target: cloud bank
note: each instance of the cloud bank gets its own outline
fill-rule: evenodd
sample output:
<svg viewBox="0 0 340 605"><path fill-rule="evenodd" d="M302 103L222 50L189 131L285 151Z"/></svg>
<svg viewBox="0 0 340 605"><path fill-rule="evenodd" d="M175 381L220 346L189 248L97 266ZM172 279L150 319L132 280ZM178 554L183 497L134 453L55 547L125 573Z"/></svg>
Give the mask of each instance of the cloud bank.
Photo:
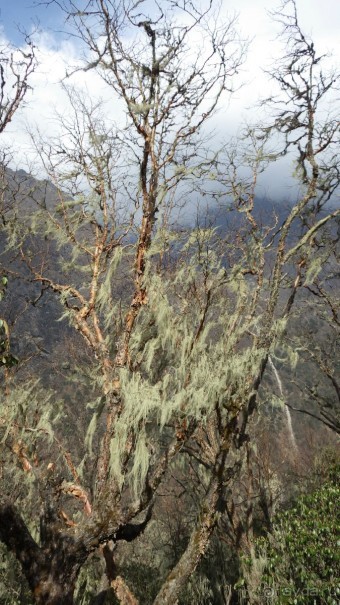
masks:
<svg viewBox="0 0 340 605"><path fill-rule="evenodd" d="M37 50L38 67L30 82L32 89L27 95L25 106L21 108L0 140L1 147L12 147L15 166L30 169L34 166L39 175L39 168L28 131L38 127L42 134L54 136L58 134L58 125L57 114L67 115L69 108L67 96L61 86L62 82L67 82L93 99L103 98L105 115L108 121L122 120L121 108L111 92L94 71L76 72L66 80L64 75L81 64L81 49L74 38L65 39L62 35L43 30L35 38ZM231 2L222 2L221 21L235 9L239 14L239 28L242 36L251 40L248 56L239 76L239 82L244 84L221 106L211 125L216 131L219 142L238 132L243 122L256 119L258 110L252 109L260 97L269 94L271 85L263 69L273 65L273 57L282 55L282 46L276 37L280 27L273 22L266 11L275 9L278 3L268 0L235 0ZM340 59L338 47L338 24L340 20L340 3L336 0L298 0L297 4L300 15L301 25L305 32L312 35L319 52L334 52L334 57L329 61L335 65ZM280 181L282 170L279 165L274 167L263 184L263 193L276 182L276 196L281 188L285 188L285 183ZM0 44L8 43L5 26L0 36Z"/></svg>

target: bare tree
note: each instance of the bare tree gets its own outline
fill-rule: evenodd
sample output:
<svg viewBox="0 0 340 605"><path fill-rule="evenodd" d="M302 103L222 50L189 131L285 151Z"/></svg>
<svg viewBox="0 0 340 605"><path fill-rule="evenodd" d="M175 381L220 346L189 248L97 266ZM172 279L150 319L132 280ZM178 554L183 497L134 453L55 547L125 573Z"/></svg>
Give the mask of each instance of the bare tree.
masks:
<svg viewBox="0 0 340 605"><path fill-rule="evenodd" d="M26 36L26 47L23 49L13 49L9 45L0 48L0 134L4 131L7 125L11 122L14 115L24 100L26 94L30 87L29 83L29 79L35 68L36 64L33 42Z"/></svg>
<svg viewBox="0 0 340 605"><path fill-rule="evenodd" d="M276 119L269 129L249 129L247 141L229 154L221 176L222 160L204 147L200 131L227 91L232 91L232 81L245 52L237 38L232 20L220 27L212 16L213 2L200 12L192 3L170 0L148 13L148 4L91 0L84 6L72 1L64 5L68 18L89 52L84 69L96 69L113 91L113 100L125 110L126 126L107 130L100 106L90 105L70 90L73 120L63 117L64 139L36 145L56 190L57 202L51 205L36 199L37 210L28 225L23 221L7 228L35 282L57 294L63 313L90 351L87 370L91 386L85 401L93 410L80 451L71 451L77 423L70 438L57 415L57 396L33 385L24 388L15 381L5 401L4 438L8 467L23 471L17 502L3 491L0 510L0 538L18 559L37 603L71 605L79 571L92 552L105 544L110 581L121 603L136 603L136 599L115 568L110 543L133 542L147 527L161 485L175 461L188 456L196 460L204 487L201 508L183 552L155 597L154 605L175 604L208 545L225 502L226 487L238 469L238 454L248 439L248 424L257 407L257 396L270 355L283 336L307 269L317 233L339 213L317 214L335 189L334 172L326 184L321 156L334 148L335 127L319 126L316 117L317 106L332 86L318 71L320 61L291 15L280 13L288 33L288 52L279 77L287 114ZM302 192L282 225L263 228L257 221L254 210L258 175L273 157L266 151L271 132L288 134L283 147L297 147ZM199 191L212 176L220 180L220 197L233 204L243 218L237 232L219 239L213 229L200 226L183 234L170 230L162 219L177 200ZM314 212L312 221L302 223L300 235L290 238L294 224L309 210ZM291 95L291 69L301 74L300 94ZM238 175L245 162L252 172L249 181ZM59 260L59 273L48 259L48 247ZM36 247L34 238L44 232L45 244ZM21 507L30 506L29 524Z"/></svg>
<svg viewBox="0 0 340 605"><path fill-rule="evenodd" d="M25 96L29 88L29 80L36 66L34 46L30 39L27 36L25 40L27 46L23 49L13 49L10 45L0 46L0 135L5 129L11 121L18 108L23 104ZM10 351L8 324L4 318L0 318L0 365L6 366L14 363L15 359ZM0 169L0 202L1 214L4 216L6 201L6 193L8 192L7 181L5 174L6 167L11 158L11 156L8 150L1 150ZM0 302L2 299L7 286L8 280L6 275L1 275L0 282Z"/></svg>

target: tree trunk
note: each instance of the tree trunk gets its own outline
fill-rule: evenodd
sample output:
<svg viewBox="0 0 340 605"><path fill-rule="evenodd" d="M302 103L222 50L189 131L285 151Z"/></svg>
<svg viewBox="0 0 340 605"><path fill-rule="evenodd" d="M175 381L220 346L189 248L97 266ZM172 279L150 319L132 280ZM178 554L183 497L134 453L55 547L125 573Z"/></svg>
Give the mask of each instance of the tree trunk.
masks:
<svg viewBox="0 0 340 605"><path fill-rule="evenodd" d="M180 559L168 576L155 599L152 605L176 605L179 597L188 580L196 568L202 556L204 555L217 520L216 514L219 497L219 492L221 487L219 479L213 479L211 483L210 488L204 502L203 509L197 525L192 533L187 547Z"/></svg>
<svg viewBox="0 0 340 605"><path fill-rule="evenodd" d="M63 581L59 579L51 577L49 577L44 580L41 580L35 588L33 593L35 601L38 605L73 605L74 603L73 595L75 586L74 585L65 585Z"/></svg>
<svg viewBox="0 0 340 605"><path fill-rule="evenodd" d="M10 504L5 503L0 508L0 539L16 557L20 563L37 605L74 605L73 595L79 571L86 560L88 553L82 545L76 545L70 536L64 536L52 526L45 528L46 534L43 546L39 546L32 537L25 523L14 507Z"/></svg>
<svg viewBox="0 0 340 605"><path fill-rule="evenodd" d="M42 552L44 560L42 562L40 557L34 566L22 564L22 570L25 575L37 605L73 605L74 601L73 597L77 578L81 567L84 562L84 557L80 556L76 558L61 548L59 552L52 550Z"/></svg>

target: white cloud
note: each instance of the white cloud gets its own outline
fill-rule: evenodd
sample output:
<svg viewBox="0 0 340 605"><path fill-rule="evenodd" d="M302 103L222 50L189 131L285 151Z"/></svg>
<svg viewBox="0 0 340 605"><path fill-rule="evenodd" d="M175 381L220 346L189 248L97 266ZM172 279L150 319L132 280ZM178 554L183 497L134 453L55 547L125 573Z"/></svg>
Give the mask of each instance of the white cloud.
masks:
<svg viewBox="0 0 340 605"><path fill-rule="evenodd" d="M22 167L36 161L28 130L34 131L37 127L44 135L55 136L59 130L59 124L58 115L65 116L70 112L68 97L61 84L70 84L76 89L90 95L95 99L109 98L110 94L99 76L93 71L84 72L80 71L74 73L71 78L65 78L66 74L80 66L81 62L79 48L71 40L63 40L58 43L55 37L49 33L43 31L35 40L38 65L29 82L31 89L26 95L24 105L19 109L1 137L1 147L12 147L15 165ZM0 40L0 45L8 42L3 36ZM39 171L39 167L35 165L35 169Z"/></svg>
<svg viewBox="0 0 340 605"><path fill-rule="evenodd" d="M282 42L277 38L280 31L280 25L274 22L269 13L278 6L278 0L238 0L237 5L240 27L245 36L252 40L247 59L242 72L245 85L241 90L236 93L229 107L231 123L237 123L237 116L249 117L249 108L270 92L270 84L268 75L264 73L265 69L275 68L275 61L282 56L283 48ZM332 53L333 57L328 60L329 66L340 65L340 50L338 41L340 16L340 2L336 0L297 0L299 21L303 31L312 38L319 53Z"/></svg>
<svg viewBox="0 0 340 605"><path fill-rule="evenodd" d="M2 145L13 145L16 165L22 167L33 158L30 140L26 132L26 125L37 125L44 134L53 134L57 132L56 112L65 116L69 110L67 96L60 86L66 72L80 64L81 50L74 39L65 40L54 34L42 32L36 40L39 65L30 82L32 89L26 97L26 106L20 109L7 130L2 136ZM273 23L266 10L277 7L277 0L223 0L222 5L222 16L235 11L239 13L239 23L242 35L252 39L247 61L240 73L246 85L235 93L228 104L223 107L213 122L219 133L235 133L243 119L247 119L255 114L248 109L255 104L259 97L269 91L267 78L262 69L270 65L274 56L280 56L281 46L277 39L278 25ZM338 34L337 25L340 19L340 3L336 0L297 0L302 26L307 32L312 34L316 44L322 50L338 50ZM75 87L86 91L94 99L102 96L106 102L107 117L115 121L122 114L112 94L94 71L78 71L68 81ZM339 53L334 58L334 65L340 58Z"/></svg>

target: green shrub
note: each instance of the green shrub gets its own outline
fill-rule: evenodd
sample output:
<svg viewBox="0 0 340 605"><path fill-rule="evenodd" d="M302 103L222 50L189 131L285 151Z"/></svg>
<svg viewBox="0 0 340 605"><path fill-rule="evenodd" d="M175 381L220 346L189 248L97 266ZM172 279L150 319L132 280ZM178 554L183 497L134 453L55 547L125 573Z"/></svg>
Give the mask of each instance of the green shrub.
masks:
<svg viewBox="0 0 340 605"><path fill-rule="evenodd" d="M292 508L280 514L275 521L272 534L257 541L255 558L247 562L249 574L247 582L251 581L251 568L256 566L256 560L261 558L265 562L260 586L255 588L260 603L269 603L293 605L305 605L338 604L340 595L339 579L340 575L339 535L340 519L339 499L340 489L336 479L337 471L330 473L330 479L311 494L301 496ZM258 602L256 597L253 601Z"/></svg>

